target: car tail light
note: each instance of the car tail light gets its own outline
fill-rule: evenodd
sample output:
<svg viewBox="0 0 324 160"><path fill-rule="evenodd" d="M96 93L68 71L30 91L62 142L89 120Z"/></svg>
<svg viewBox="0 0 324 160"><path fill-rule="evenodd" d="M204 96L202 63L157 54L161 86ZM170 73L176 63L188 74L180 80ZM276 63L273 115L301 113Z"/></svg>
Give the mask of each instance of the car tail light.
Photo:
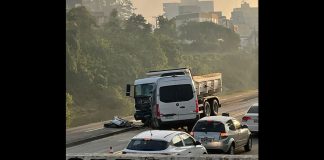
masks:
<svg viewBox="0 0 324 160"><path fill-rule="evenodd" d="M199 113L199 109L198 100L197 98L196 100L195 103L196 101L196 105L195 112L198 113Z"/></svg>
<svg viewBox="0 0 324 160"><path fill-rule="evenodd" d="M221 132L220 137L220 139L226 139L228 137L228 133L225 132Z"/></svg>
<svg viewBox="0 0 324 160"><path fill-rule="evenodd" d="M159 120L160 116L159 104L156 104L156 115Z"/></svg>
<svg viewBox="0 0 324 160"><path fill-rule="evenodd" d="M245 122L253 118L246 116L245 115L242 119L243 122Z"/></svg>

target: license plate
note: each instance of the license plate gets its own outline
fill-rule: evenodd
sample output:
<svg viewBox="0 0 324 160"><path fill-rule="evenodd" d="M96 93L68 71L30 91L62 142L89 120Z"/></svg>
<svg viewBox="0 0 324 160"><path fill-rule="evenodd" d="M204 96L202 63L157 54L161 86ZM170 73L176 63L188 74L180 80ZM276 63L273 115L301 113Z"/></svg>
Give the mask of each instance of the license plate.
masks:
<svg viewBox="0 0 324 160"><path fill-rule="evenodd" d="M257 118L255 121L254 119L254 123L258 123L258 122Z"/></svg>
<svg viewBox="0 0 324 160"><path fill-rule="evenodd" d="M201 138L201 143L205 143L212 142L213 139L212 138L204 137L205 138Z"/></svg>

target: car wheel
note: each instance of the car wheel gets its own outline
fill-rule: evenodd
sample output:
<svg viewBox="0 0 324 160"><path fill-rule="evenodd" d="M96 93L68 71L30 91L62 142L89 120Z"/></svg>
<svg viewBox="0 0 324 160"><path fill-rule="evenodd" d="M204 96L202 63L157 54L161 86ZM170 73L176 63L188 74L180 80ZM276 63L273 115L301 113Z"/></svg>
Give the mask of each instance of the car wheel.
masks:
<svg viewBox="0 0 324 160"><path fill-rule="evenodd" d="M249 139L247 143L244 147L244 149L246 152L251 151L252 147L252 139L250 136Z"/></svg>
<svg viewBox="0 0 324 160"><path fill-rule="evenodd" d="M232 144L227 152L227 154L234 155L235 148L233 144Z"/></svg>
<svg viewBox="0 0 324 160"><path fill-rule="evenodd" d="M218 113L219 104L218 104L217 100L214 100L212 105L211 114L212 116L216 116Z"/></svg>
<svg viewBox="0 0 324 160"><path fill-rule="evenodd" d="M209 102L206 101L205 103L204 110L204 116L206 117L210 116L211 112L211 108Z"/></svg>

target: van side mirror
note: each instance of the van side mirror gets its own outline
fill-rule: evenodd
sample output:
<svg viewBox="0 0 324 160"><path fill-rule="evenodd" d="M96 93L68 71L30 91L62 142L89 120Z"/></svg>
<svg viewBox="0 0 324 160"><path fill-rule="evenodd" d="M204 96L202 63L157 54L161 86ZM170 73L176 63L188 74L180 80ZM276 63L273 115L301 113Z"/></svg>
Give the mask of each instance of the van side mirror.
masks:
<svg viewBox="0 0 324 160"><path fill-rule="evenodd" d="M130 96L131 85L129 84L127 84L126 87L126 96Z"/></svg>
<svg viewBox="0 0 324 160"><path fill-rule="evenodd" d="M196 140L195 145L201 145L201 144L198 140L197 142Z"/></svg>

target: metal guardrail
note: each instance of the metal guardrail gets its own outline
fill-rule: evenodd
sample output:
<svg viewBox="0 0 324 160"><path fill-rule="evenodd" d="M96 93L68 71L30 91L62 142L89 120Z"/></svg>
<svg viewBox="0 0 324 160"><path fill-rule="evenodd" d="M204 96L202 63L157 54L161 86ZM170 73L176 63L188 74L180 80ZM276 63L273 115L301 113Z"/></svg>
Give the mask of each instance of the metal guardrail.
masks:
<svg viewBox="0 0 324 160"><path fill-rule="evenodd" d="M216 154L196 156L178 156L162 155L142 154L131 154L123 155L103 154L67 154L66 159L67 160L258 160L258 155L232 155Z"/></svg>

